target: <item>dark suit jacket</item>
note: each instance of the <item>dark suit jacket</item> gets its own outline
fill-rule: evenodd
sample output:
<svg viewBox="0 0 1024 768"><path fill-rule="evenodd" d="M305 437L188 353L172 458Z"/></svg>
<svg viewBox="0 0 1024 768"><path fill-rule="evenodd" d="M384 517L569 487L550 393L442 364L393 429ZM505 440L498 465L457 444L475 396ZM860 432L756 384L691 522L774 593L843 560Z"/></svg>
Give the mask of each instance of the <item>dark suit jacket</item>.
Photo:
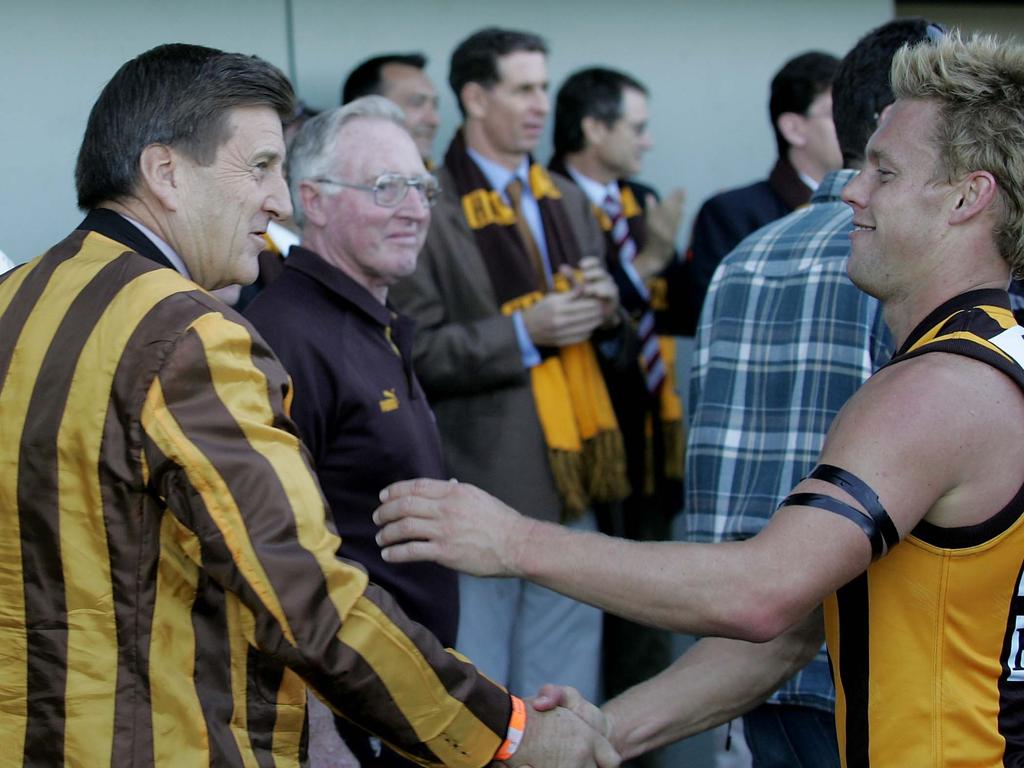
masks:
<svg viewBox="0 0 1024 768"><path fill-rule="evenodd" d="M748 235L809 201L811 192L788 162L780 158L768 179L743 187L722 192L706 201L696 217L687 256L689 264L692 293L691 302L693 326L682 330L688 335L693 335L703 301L714 272L721 260Z"/></svg>
<svg viewBox="0 0 1024 768"><path fill-rule="evenodd" d="M559 520L562 505L553 484L544 440L535 408L528 370L524 367L511 316L502 315L473 233L466 222L453 177L442 167L437 174L442 186L441 198L433 210L431 227L415 273L392 287L389 295L396 308L416 320L418 328L414 357L417 374L437 417L448 472L458 479L476 484L527 515L548 520ZM604 240L586 198L570 181L552 173L575 236L579 257L604 255Z"/></svg>

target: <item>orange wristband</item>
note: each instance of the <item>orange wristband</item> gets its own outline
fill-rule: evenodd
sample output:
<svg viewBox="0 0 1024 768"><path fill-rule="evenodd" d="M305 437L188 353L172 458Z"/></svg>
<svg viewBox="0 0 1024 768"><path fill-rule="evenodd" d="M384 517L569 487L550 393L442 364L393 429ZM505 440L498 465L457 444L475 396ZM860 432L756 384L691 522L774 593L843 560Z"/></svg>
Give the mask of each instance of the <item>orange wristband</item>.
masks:
<svg viewBox="0 0 1024 768"><path fill-rule="evenodd" d="M515 754L521 743L526 723L526 709L522 700L511 694L512 712L508 727L507 736L495 756L495 760L503 761Z"/></svg>

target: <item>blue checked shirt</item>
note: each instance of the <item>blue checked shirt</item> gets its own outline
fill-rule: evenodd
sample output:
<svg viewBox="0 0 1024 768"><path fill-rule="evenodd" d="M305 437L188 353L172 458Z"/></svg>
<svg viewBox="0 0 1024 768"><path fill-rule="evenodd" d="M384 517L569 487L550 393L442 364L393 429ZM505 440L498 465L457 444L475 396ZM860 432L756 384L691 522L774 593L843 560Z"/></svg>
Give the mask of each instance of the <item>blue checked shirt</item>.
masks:
<svg viewBox="0 0 1024 768"><path fill-rule="evenodd" d="M838 196L855 171L844 170L827 175L807 206L753 233L725 258L714 274L699 322L690 391L691 420L686 459L686 531L690 541L744 540L759 532L794 485L814 467L831 421L850 396L892 354L891 341L877 301L857 289L845 274L853 212ZM768 701L832 710L835 697L824 650Z"/></svg>

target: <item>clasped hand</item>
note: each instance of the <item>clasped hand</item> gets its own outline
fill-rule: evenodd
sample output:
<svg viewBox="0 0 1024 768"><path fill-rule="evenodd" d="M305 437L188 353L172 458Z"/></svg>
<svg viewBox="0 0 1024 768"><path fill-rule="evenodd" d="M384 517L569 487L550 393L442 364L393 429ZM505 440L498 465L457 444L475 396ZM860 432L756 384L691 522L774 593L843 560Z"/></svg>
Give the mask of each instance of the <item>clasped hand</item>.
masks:
<svg viewBox="0 0 1024 768"><path fill-rule="evenodd" d="M548 293L538 302L523 312L523 320L531 340L537 346L561 347L582 342L588 339L597 327L611 327L618 323L619 294L617 286L599 259L595 257L586 257L579 262L580 277L568 266L563 265L559 272L570 282L571 288L567 291Z"/></svg>
<svg viewBox="0 0 1024 768"><path fill-rule="evenodd" d="M605 735L606 722L600 710L581 696L575 689L546 686L536 699L527 702L528 714L523 741L519 749L505 764L517 768L528 766L534 768L618 768L621 760Z"/></svg>

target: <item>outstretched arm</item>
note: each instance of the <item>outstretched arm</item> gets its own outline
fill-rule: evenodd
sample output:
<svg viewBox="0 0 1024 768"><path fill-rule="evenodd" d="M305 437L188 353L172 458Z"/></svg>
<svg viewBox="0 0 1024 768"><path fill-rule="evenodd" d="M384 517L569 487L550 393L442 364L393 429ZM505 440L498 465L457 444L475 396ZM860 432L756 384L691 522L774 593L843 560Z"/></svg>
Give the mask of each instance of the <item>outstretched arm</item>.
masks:
<svg viewBox="0 0 1024 768"><path fill-rule="evenodd" d="M758 641L771 639L808 615L826 596L865 570L871 559L869 540L857 525L843 517L818 508L795 505L781 508L762 532L750 540L711 545L621 541L597 534L583 534L526 519L476 488L437 481L413 481L389 487L375 515L385 559L395 562L425 558L478 574L518 575L630 619L680 631ZM994 386L977 364L965 373L961 362L925 362L919 357L879 373L845 406L831 430L820 460L854 473L876 491L902 536L929 513L939 521L949 508L961 508L967 477L991 476L972 465L976 451L964 454L965 435L979 434L975 421L1000 421L998 406L986 416L989 400L978 381ZM864 511L858 501L836 486L819 480L804 480L793 491L824 494ZM971 404L973 409L948 409L949 397ZM946 420L940 427L932 417L941 412Z"/></svg>
<svg viewBox="0 0 1024 768"><path fill-rule="evenodd" d="M678 631L762 641L770 639L807 615L828 594L850 578L844 573L866 567L871 555L867 540L853 524L809 508L784 508L776 517L776 530L747 541L710 545L670 542L635 542L594 533L582 533L523 517L490 495L468 484L420 479L390 486L384 504L374 513L377 523L386 525L377 535L387 561L431 560L478 575L494 575L523 577L629 619ZM852 561L844 567L837 567L843 557ZM809 571L820 584L809 583Z"/></svg>
<svg viewBox="0 0 1024 768"><path fill-rule="evenodd" d="M743 714L762 703L783 683L811 660L823 642L822 616L819 608L804 620L769 642L760 644L715 637L702 638L664 672L626 691L604 705L609 738L624 760L717 726Z"/></svg>
<svg viewBox="0 0 1024 768"><path fill-rule="evenodd" d="M651 679L635 686L608 702L600 710L569 687L544 685L535 700L535 707L546 710L560 705L568 708L609 738L617 751L626 760L729 721L760 704L785 681L810 661L821 646L823 636L822 615L819 608L802 622L773 640L762 644L719 638L705 638L699 641L672 665Z"/></svg>

